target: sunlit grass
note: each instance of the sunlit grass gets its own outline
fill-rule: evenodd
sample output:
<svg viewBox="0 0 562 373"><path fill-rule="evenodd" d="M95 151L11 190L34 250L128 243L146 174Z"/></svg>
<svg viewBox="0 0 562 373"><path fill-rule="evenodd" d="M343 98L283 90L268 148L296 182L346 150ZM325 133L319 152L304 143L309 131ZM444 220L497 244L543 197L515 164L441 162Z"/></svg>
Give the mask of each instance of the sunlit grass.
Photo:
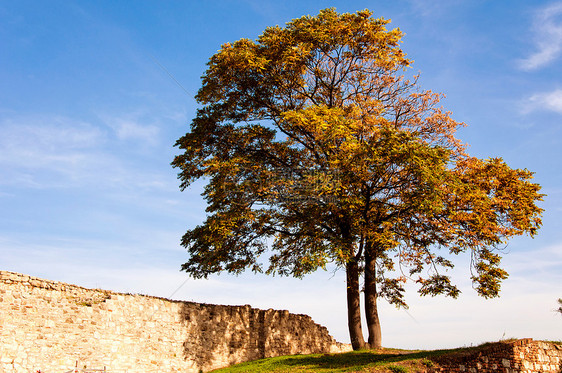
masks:
<svg viewBox="0 0 562 373"><path fill-rule="evenodd" d="M428 366L433 364L428 358L442 354L448 351L412 351L389 349L379 351L359 351L337 354L320 354L284 356L265 359L239 364L234 366L213 371L215 373L233 373L286 372L290 373L301 372L411 372L425 371Z"/></svg>
<svg viewBox="0 0 562 373"><path fill-rule="evenodd" d="M430 368L439 367L439 360L443 358L448 359L454 357L469 355L479 350L488 348L495 343L489 342L477 346L443 350L422 351L418 350L383 349L378 351L372 350L356 351L338 354L321 354L284 356L252 361L213 371L213 373L263 373L267 372L284 373L297 373L315 372L323 373L332 372L380 372L413 373L425 372ZM500 342L509 342L508 340L504 340Z"/></svg>

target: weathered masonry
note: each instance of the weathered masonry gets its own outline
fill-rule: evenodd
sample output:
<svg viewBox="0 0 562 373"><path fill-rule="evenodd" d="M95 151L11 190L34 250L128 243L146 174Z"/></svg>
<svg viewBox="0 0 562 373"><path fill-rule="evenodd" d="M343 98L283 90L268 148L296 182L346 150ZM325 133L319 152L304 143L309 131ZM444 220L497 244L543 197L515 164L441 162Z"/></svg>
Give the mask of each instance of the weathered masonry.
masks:
<svg viewBox="0 0 562 373"><path fill-rule="evenodd" d="M433 372L462 373L531 373L562 372L562 345L541 341L535 341L530 338L492 343L474 352L459 356L455 356L449 357L445 355L441 361L437 357L440 367L431 371Z"/></svg>
<svg viewBox="0 0 562 373"><path fill-rule="evenodd" d="M329 334L326 328L314 323L309 316L292 314L287 311L254 309L249 306L226 306L175 301L150 296L126 294L96 289L89 289L0 270L0 372L64 372L74 368L107 369L112 372L194 372L205 371L241 362L280 355L350 351L350 346L336 342Z"/></svg>

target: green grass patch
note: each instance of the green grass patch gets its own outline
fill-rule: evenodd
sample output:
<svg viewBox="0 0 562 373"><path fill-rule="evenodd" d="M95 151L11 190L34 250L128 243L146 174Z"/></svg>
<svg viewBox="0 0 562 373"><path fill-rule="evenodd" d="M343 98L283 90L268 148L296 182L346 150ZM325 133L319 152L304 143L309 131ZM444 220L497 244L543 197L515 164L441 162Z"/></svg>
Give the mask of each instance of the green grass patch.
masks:
<svg viewBox="0 0 562 373"><path fill-rule="evenodd" d="M278 373L333 372L383 372L412 373L427 369L429 358L445 352L435 351L413 351L386 349L379 351L356 351L338 354L326 354L296 355L276 357L238 364L230 367L216 370L212 373L251 373L274 372Z"/></svg>
<svg viewBox="0 0 562 373"><path fill-rule="evenodd" d="M485 343L478 346L444 350L427 351L391 349L357 351L335 354L290 355L259 360L239 364L226 368L216 370L212 373L298 373L359 372L378 372L411 373L425 372L429 368L438 368L440 361L465 357L484 349L491 347L495 343Z"/></svg>

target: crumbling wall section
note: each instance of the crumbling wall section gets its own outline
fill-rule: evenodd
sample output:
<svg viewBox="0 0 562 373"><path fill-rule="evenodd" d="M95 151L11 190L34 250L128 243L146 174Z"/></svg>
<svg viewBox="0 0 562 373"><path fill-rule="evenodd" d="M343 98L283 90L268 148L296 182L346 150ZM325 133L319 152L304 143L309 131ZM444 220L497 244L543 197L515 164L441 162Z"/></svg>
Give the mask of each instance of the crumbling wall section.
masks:
<svg viewBox="0 0 562 373"><path fill-rule="evenodd" d="M441 358L436 359L439 364L439 368L433 369L433 372L463 373L486 373L490 372L505 373L527 373L562 372L562 345L541 341L535 341L529 338L511 341L504 341L490 344L473 352L460 355L446 355Z"/></svg>

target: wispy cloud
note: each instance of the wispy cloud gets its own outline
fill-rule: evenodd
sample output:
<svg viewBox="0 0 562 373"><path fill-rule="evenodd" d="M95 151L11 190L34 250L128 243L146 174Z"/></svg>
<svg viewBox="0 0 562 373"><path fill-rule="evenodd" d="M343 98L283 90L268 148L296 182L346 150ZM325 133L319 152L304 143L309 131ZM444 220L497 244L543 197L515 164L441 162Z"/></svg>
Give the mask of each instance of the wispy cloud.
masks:
<svg viewBox="0 0 562 373"><path fill-rule="evenodd" d="M129 190L131 185L142 190L173 189L162 171L137 160L137 158L121 153L124 147L123 141L128 140L134 142L125 146L138 148L139 143L152 145L158 142L158 128L151 125L142 125L123 119L115 119L110 130L90 123L62 116L21 115L0 119L2 134L0 138L0 185L37 188L101 187L117 190ZM167 165L169 160L165 159L161 163Z"/></svg>
<svg viewBox="0 0 562 373"><path fill-rule="evenodd" d="M523 102L522 109L523 114L527 114L534 111L541 110L551 111L562 114L562 89L557 89L550 92L536 93L529 97Z"/></svg>
<svg viewBox="0 0 562 373"><path fill-rule="evenodd" d="M541 9L536 13L533 24L534 24L532 32L535 34L536 45L537 51L528 57L519 61L519 67L523 70L529 71L537 69L550 63L560 56L562 52L562 3L558 2Z"/></svg>
<svg viewBox="0 0 562 373"><path fill-rule="evenodd" d="M139 141L148 145L156 145L157 141L158 141L159 129L155 124L145 124L140 122L139 115L131 115L126 117L102 116L102 118L115 132L118 139L123 140L128 140Z"/></svg>
<svg viewBox="0 0 562 373"><path fill-rule="evenodd" d="M2 146L7 147L14 148L25 144L30 146L24 151L29 151L33 149L45 151L51 151L57 149L61 151L69 151L80 148L91 148L100 143L103 139L103 135L100 130L84 122L60 116L21 116L4 119L1 123L4 129L1 141Z"/></svg>
<svg viewBox="0 0 562 373"><path fill-rule="evenodd" d="M23 183L27 186L38 186L46 179L38 175L50 174L50 183L60 184L62 180L71 181L88 169L101 162L101 158L92 156L98 147L105 142L105 134L97 128L87 123L58 116L19 116L5 119L0 122L4 134L0 139L0 168L5 177L1 179L0 183L5 184Z"/></svg>

